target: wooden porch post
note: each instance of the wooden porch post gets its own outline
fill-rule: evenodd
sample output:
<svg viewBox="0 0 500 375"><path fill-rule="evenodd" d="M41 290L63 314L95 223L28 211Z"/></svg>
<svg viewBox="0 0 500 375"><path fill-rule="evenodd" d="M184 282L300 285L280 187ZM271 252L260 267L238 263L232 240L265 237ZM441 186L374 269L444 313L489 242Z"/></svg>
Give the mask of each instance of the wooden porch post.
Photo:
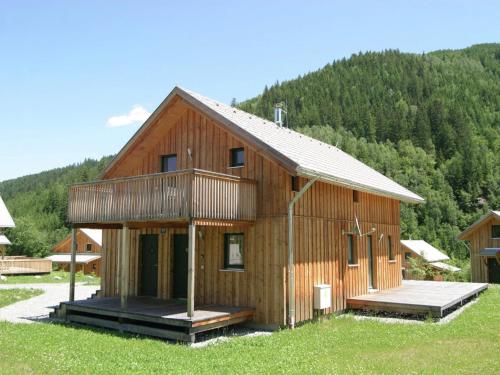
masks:
<svg viewBox="0 0 500 375"><path fill-rule="evenodd" d="M71 233L71 247L70 270L70 283L69 300L70 302L74 301L75 293L75 280L76 262L77 240L77 231L78 230L73 227L72 226Z"/></svg>
<svg viewBox="0 0 500 375"><path fill-rule="evenodd" d="M120 265L120 300L121 308L126 308L127 306L129 278L130 251L129 250L129 229L124 223L121 233L121 239L120 256L121 260Z"/></svg>
<svg viewBox="0 0 500 375"><path fill-rule="evenodd" d="M196 229L196 225L190 222L189 226L188 237L188 276L187 299L187 314L189 318L194 316L194 297L195 292L194 288L195 284L195 249Z"/></svg>

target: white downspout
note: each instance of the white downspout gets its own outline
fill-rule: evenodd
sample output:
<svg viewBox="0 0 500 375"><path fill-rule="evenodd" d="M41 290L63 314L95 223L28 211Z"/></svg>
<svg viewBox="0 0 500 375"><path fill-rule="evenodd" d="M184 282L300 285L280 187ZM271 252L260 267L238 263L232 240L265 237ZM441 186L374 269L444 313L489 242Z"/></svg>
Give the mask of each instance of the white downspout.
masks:
<svg viewBox="0 0 500 375"><path fill-rule="evenodd" d="M294 208L295 204L310 187L318 180L319 176L315 176L313 179L309 180L307 184L298 192L295 195L288 204L288 279L289 286L288 307L288 322L289 328L293 329L295 325L295 284L294 261L294 244L293 240L294 236L293 218Z"/></svg>

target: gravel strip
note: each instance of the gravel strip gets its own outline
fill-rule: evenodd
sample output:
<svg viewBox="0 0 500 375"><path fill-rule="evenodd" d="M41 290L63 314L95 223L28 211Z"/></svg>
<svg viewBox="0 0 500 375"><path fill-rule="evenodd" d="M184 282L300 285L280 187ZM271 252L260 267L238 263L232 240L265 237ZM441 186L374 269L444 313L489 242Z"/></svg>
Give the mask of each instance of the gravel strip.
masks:
<svg viewBox="0 0 500 375"><path fill-rule="evenodd" d="M69 296L69 284L65 283L41 284L34 283L32 284L12 284L0 285L0 289L17 289L21 288L34 289L40 289L45 292L41 295L0 308L0 321L7 321L15 323L31 323L48 319L49 313L53 311L53 307L59 305L60 302L67 301ZM77 283L75 290L75 299L85 299L90 297L95 291L99 289L99 285L85 285Z"/></svg>

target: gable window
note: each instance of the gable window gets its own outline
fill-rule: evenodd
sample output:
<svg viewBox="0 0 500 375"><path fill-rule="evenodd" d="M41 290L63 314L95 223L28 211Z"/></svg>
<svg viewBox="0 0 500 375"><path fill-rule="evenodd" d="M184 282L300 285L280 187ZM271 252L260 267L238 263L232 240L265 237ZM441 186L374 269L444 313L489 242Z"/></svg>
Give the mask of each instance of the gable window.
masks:
<svg viewBox="0 0 500 375"><path fill-rule="evenodd" d="M169 154L171 155L167 155L161 156L161 172L173 172L177 170L177 155L175 154Z"/></svg>
<svg viewBox="0 0 500 375"><path fill-rule="evenodd" d="M359 191L355 190L353 190L353 202L358 203L359 201Z"/></svg>
<svg viewBox="0 0 500 375"><path fill-rule="evenodd" d="M387 238L388 253L388 257L389 261L395 260L394 255L392 240L392 237L389 235Z"/></svg>
<svg viewBox="0 0 500 375"><path fill-rule="evenodd" d="M494 238L500 238L500 225L492 225L491 230L491 237Z"/></svg>
<svg viewBox="0 0 500 375"><path fill-rule="evenodd" d="M354 236L352 234L348 234L347 237L347 254L348 264L351 265L357 264L357 258L355 242Z"/></svg>
<svg viewBox="0 0 500 375"><path fill-rule="evenodd" d="M91 243L87 243L85 249L86 252L92 252L92 245Z"/></svg>
<svg viewBox="0 0 500 375"><path fill-rule="evenodd" d="M298 176L291 176L291 190L295 192L298 192L299 190L299 185Z"/></svg>
<svg viewBox="0 0 500 375"><path fill-rule="evenodd" d="M230 151L230 166L233 167L240 167L244 165L244 148L232 148Z"/></svg>
<svg viewBox="0 0 500 375"><path fill-rule="evenodd" d="M224 236L224 269L244 269L244 233L225 233Z"/></svg>

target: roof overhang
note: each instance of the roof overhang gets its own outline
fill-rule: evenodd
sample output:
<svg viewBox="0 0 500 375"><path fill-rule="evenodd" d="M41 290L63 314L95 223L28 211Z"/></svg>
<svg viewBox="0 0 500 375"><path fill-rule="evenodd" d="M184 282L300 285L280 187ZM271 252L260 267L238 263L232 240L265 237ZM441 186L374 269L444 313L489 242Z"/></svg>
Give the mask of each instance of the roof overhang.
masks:
<svg viewBox="0 0 500 375"><path fill-rule="evenodd" d="M87 264L96 260L102 259L100 254L76 254L76 264ZM65 264L71 262L71 254L66 254L60 253L62 254L54 254L45 258L50 260L55 263L61 263Z"/></svg>
<svg viewBox="0 0 500 375"><path fill-rule="evenodd" d="M0 235L0 245L11 245L11 243L7 237L5 235L1 234Z"/></svg>
<svg viewBox="0 0 500 375"><path fill-rule="evenodd" d="M324 182L331 183L341 186L372 194L374 194L401 201L408 203L424 203L425 199L415 194L415 198L411 198L407 196L403 196L398 194L394 194L383 190L370 187L347 180L344 180L340 178L329 175L322 174L315 171L309 170L301 167L297 167L296 171L299 176L310 178L319 177L319 180Z"/></svg>

